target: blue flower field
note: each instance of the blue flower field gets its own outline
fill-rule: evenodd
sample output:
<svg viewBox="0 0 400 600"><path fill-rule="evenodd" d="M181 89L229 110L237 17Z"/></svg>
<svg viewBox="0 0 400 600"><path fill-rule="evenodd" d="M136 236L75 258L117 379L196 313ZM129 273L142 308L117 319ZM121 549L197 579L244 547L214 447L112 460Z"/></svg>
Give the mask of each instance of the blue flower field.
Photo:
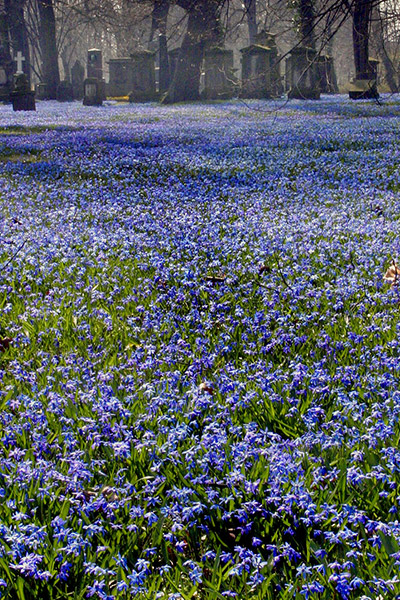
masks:
<svg viewBox="0 0 400 600"><path fill-rule="evenodd" d="M38 103L37 113L13 113L9 105L0 108L1 255L0 260L0 598L11 600L80 600L87 599L192 600L393 599L400 593L400 289L396 262L400 253L400 98L384 97L381 105L338 96L315 102L237 102L169 106L107 104L98 108L52 102Z"/></svg>

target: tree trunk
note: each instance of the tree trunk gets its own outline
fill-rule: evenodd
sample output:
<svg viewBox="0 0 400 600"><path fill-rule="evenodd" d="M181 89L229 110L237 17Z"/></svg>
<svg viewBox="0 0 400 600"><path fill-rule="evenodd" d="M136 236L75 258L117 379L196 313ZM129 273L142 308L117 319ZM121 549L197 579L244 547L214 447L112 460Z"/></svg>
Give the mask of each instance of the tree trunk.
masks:
<svg viewBox="0 0 400 600"><path fill-rule="evenodd" d="M257 21L256 4L256 0L244 0L244 6L246 12L250 44L255 44L257 40Z"/></svg>
<svg viewBox="0 0 400 600"><path fill-rule="evenodd" d="M392 61L386 50L385 38L384 23L384 15L382 15L378 5L375 12L374 21L376 16L376 23L374 27L374 34L373 38L376 43L376 48L378 56L382 63L385 71L385 79L390 89L391 93L399 93L399 87L397 81L397 75Z"/></svg>
<svg viewBox="0 0 400 600"><path fill-rule="evenodd" d="M24 15L24 0L4 0L5 13L11 40L11 51L12 59L14 59L18 51L22 52L25 59L23 63L23 70L27 77L29 85L31 75L30 54L27 30ZM12 72L16 72L14 68Z"/></svg>
<svg viewBox="0 0 400 600"><path fill-rule="evenodd" d="M170 3L169 0L156 0L154 4L152 16L152 26L151 28L150 43L153 39L155 31L159 30L159 91L163 93L167 92L170 84L170 77L169 62L167 40L167 21Z"/></svg>
<svg viewBox="0 0 400 600"><path fill-rule="evenodd" d="M315 20L314 11L313 0L299 0L299 8L300 26L301 42L302 46L310 48L315 49L315 41L314 28Z"/></svg>
<svg viewBox="0 0 400 600"><path fill-rule="evenodd" d="M353 48L355 65L356 79L369 79L370 75L369 56L369 28L371 19L373 0L354 0L353 23Z"/></svg>
<svg viewBox="0 0 400 600"><path fill-rule="evenodd" d="M40 19L40 43L42 62L42 69L43 81L47 87L47 94L50 99L55 99L57 96L57 88L60 82L59 68L58 63L58 55L56 43L56 28L53 4L52 0L38 0L38 4Z"/></svg>
<svg viewBox="0 0 400 600"><path fill-rule="evenodd" d="M188 11L188 19L187 30L182 43L180 55L177 62L173 80L163 102L197 101L201 97L199 93L201 70L205 49L221 42L222 33L220 19L220 10L223 4L223 0L199 0L184 4Z"/></svg>
<svg viewBox="0 0 400 600"><path fill-rule="evenodd" d="M168 52L167 39L166 34L160 33L159 38L159 92L163 94L167 92L170 84L170 73Z"/></svg>
<svg viewBox="0 0 400 600"><path fill-rule="evenodd" d="M10 52L9 37L9 29L7 19L5 14L0 14L0 61L1 65L4 69L6 74L8 85L10 86L12 82L13 67L13 63Z"/></svg>

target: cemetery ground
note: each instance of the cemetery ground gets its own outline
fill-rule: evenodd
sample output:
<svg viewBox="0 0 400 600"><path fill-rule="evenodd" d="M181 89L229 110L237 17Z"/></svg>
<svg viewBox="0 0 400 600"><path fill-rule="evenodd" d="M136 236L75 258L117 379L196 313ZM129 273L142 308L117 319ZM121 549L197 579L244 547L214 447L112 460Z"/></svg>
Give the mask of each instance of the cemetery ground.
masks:
<svg viewBox="0 0 400 600"><path fill-rule="evenodd" d="M192 600L391 599L400 593L400 388L400 289L395 264L384 281L385 273L400 252L400 98L355 103L338 96L315 102L237 102L169 106L107 104L89 108L77 103L40 102L36 113L13 113L11 106L0 107L1 180L0 341L0 596L5 599L48 600L96 598Z"/></svg>

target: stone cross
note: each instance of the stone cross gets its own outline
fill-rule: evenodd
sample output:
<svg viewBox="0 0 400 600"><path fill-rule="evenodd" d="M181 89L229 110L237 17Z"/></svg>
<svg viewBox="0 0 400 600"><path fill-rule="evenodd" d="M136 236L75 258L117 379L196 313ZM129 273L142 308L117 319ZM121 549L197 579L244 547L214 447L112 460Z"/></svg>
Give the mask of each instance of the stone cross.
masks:
<svg viewBox="0 0 400 600"><path fill-rule="evenodd" d="M18 51L16 56L14 57L14 61L17 62L17 74L22 74L23 72L23 62L25 61L25 57L23 56L21 51Z"/></svg>

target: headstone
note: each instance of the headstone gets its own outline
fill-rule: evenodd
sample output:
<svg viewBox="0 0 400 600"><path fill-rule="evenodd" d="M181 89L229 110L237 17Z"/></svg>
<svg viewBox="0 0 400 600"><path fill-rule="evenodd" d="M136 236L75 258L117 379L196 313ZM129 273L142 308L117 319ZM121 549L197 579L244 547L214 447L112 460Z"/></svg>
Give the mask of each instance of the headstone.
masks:
<svg viewBox="0 0 400 600"><path fill-rule="evenodd" d="M209 99L228 99L233 97L237 84L233 67L233 51L224 48L216 47L208 50L205 54L204 71L205 69L205 86L203 94L204 98Z"/></svg>
<svg viewBox="0 0 400 600"><path fill-rule="evenodd" d="M17 64L17 69L15 74L23 74L24 72L23 68L23 64L25 61L25 57L23 56L21 51L18 51L14 58L14 60Z"/></svg>
<svg viewBox="0 0 400 600"><path fill-rule="evenodd" d="M350 99L375 99L379 98L378 85L378 70L379 60L371 58L373 59L369 59L369 72L366 77L359 79L355 78L350 82L349 91L349 95Z"/></svg>
<svg viewBox="0 0 400 600"><path fill-rule="evenodd" d="M44 83L39 83L35 85L36 97L39 100L44 100L48 99L48 89L46 84Z"/></svg>
<svg viewBox="0 0 400 600"><path fill-rule="evenodd" d="M145 50L143 51L138 51L131 54L132 67L131 76L131 90L129 94L129 102L140 102L153 101L157 99L155 76L155 53L150 51Z"/></svg>
<svg viewBox="0 0 400 600"><path fill-rule="evenodd" d="M74 100L73 89L72 84L68 81L63 79L57 87L57 92L56 96L58 101L62 102L66 102L72 101Z"/></svg>
<svg viewBox="0 0 400 600"><path fill-rule="evenodd" d="M318 74L316 57L317 53L314 49L306 47L300 46L292 50L289 57L286 62L286 80L289 98L306 99L320 99L320 91L318 85Z"/></svg>
<svg viewBox="0 0 400 600"><path fill-rule="evenodd" d="M170 80L172 81L174 76L177 64L178 64L179 58L181 54L181 48L176 48L171 50L168 54L169 58Z"/></svg>
<svg viewBox="0 0 400 600"><path fill-rule="evenodd" d="M97 49L93 48L88 50L87 61L87 78L95 78L99 80L103 80L102 50Z"/></svg>
<svg viewBox="0 0 400 600"><path fill-rule="evenodd" d="M354 78L350 83L349 88L349 98L354 100L363 99L377 99L379 96L379 92L378 94L376 79L358 79Z"/></svg>
<svg viewBox="0 0 400 600"><path fill-rule="evenodd" d="M108 61L109 69L109 79L108 94L112 97L118 97L127 96L132 90L132 72L133 66L132 59L128 57L123 57L119 58L111 59Z"/></svg>
<svg viewBox="0 0 400 600"><path fill-rule="evenodd" d="M242 85L240 95L246 98L269 98L272 96L271 81L271 52L270 48L255 44L253 44L245 48L241 49L242 57Z"/></svg>
<svg viewBox="0 0 400 600"><path fill-rule="evenodd" d="M271 93L273 97L278 97L282 95L284 91L283 89L282 78L280 70L280 59L276 42L276 35L266 31L267 30L261 30L256 37L256 44L270 48L270 79Z"/></svg>
<svg viewBox="0 0 400 600"><path fill-rule="evenodd" d="M89 79L93 78L98 80L100 83L100 90L102 94L102 100L105 100L105 81L103 78L103 70L102 55L102 51L98 49L88 49L87 64L87 78Z"/></svg>
<svg viewBox="0 0 400 600"><path fill-rule="evenodd" d="M316 57L317 68L318 84L321 93L328 94L333 94L338 93L338 88L334 65L333 61L333 57L326 55L321 54Z"/></svg>
<svg viewBox="0 0 400 600"><path fill-rule="evenodd" d="M9 101L10 97L10 88L9 84L7 71L6 68L0 65L0 101Z"/></svg>
<svg viewBox="0 0 400 600"><path fill-rule="evenodd" d="M35 101L35 92L30 90L30 89L27 77L24 73L16 73L14 77L14 87L11 93L11 99L13 106L13 111L32 111L36 110Z"/></svg>
<svg viewBox="0 0 400 600"><path fill-rule="evenodd" d="M102 81L100 81L96 78L86 78L84 82L84 90L83 105L88 106L101 106L103 101L103 88Z"/></svg>
<svg viewBox="0 0 400 600"><path fill-rule="evenodd" d="M78 59L76 60L71 70L71 82L73 90L74 99L79 100L83 99L83 86L85 77L84 74L84 68Z"/></svg>

